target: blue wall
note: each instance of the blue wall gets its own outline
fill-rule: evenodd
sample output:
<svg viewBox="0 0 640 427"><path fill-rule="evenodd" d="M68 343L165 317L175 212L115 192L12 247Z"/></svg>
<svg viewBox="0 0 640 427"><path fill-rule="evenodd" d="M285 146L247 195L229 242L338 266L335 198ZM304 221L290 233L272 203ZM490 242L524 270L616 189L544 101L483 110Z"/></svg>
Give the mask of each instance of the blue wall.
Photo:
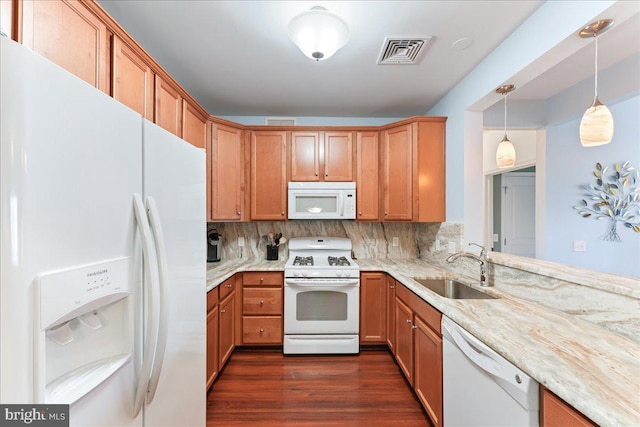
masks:
<svg viewBox="0 0 640 427"><path fill-rule="evenodd" d="M613 163L629 161L636 168L640 168L640 97L636 96L613 105L608 105L614 118L614 136L610 144L597 147L585 148L580 145L579 132L580 117L558 125L547 127L546 165L545 250L545 259L552 261L589 269L637 277L640 277L640 235L618 223L617 229L623 243L606 242L600 238L608 229L609 221L590 218L582 218L573 207L583 198L581 185L594 183L593 171L597 162L611 169ZM573 240L584 240L586 244L586 252L573 252Z"/></svg>
<svg viewBox="0 0 640 427"><path fill-rule="evenodd" d="M406 118L385 118L345 117L295 117L297 126L378 126L405 119ZM217 116L221 118L245 125L266 125L266 116Z"/></svg>

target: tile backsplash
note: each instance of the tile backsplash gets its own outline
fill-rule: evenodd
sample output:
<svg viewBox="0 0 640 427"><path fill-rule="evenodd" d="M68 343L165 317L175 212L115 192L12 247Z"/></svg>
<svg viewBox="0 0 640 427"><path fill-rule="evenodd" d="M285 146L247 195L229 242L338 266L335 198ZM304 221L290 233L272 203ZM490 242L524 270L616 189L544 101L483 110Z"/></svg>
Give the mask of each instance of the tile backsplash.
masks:
<svg viewBox="0 0 640 427"><path fill-rule="evenodd" d="M297 221L278 222L208 223L208 228L216 228L222 236L222 259L242 258L251 259L266 258L266 242L260 238L270 232L281 233L288 239L296 237L325 236L350 238L353 245L353 253L356 258L422 258L441 263L449 254L448 249L449 245L454 245L457 252L462 246L463 225L459 223L408 223L340 221L295 220ZM280 258L288 257L288 247L286 243L280 247ZM245 247L238 247L238 237L244 237ZM397 238L397 246L394 246L394 238Z"/></svg>

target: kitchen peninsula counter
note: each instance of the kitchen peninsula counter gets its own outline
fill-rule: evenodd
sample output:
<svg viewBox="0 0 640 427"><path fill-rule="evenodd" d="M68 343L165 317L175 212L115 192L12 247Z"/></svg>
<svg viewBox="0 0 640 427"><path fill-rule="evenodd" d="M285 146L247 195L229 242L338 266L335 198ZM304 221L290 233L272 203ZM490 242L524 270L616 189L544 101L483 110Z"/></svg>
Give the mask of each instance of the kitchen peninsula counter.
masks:
<svg viewBox="0 0 640 427"><path fill-rule="evenodd" d="M466 276L460 279L498 299L456 300L442 297L428 290L412 278L454 277L449 271L421 260L370 258L356 260L362 271L379 271L389 274L427 302L447 316L578 410L602 426L640 426L640 345L609 330L566 313L512 295L495 287L481 288ZM283 271L286 260L274 261L238 259L207 264L207 290L212 289L237 272L250 271Z"/></svg>

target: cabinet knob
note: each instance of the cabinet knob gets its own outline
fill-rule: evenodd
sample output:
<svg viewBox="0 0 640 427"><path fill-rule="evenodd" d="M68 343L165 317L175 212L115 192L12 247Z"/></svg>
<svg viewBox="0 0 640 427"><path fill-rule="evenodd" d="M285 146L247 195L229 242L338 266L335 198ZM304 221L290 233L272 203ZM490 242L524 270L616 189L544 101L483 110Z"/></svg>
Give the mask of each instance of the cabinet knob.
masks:
<svg viewBox="0 0 640 427"><path fill-rule="evenodd" d="M385 216L388 215L388 212L385 211L384 214Z"/></svg>
<svg viewBox="0 0 640 427"><path fill-rule="evenodd" d="M414 325L413 324L412 329L417 329L417 327L418 326Z"/></svg>
<svg viewBox="0 0 640 427"><path fill-rule="evenodd" d="M390 288L391 289L395 289L395 286L391 285Z"/></svg>
<svg viewBox="0 0 640 427"><path fill-rule="evenodd" d="M285 214L284 210L283 212L282 210L281 215L284 216Z"/></svg>
<svg viewBox="0 0 640 427"><path fill-rule="evenodd" d="M264 279L262 276L260 279L260 282L263 282L264 280Z"/></svg>
<svg viewBox="0 0 640 427"><path fill-rule="evenodd" d="M320 175L316 172L315 175L316 176Z"/></svg>
<svg viewBox="0 0 640 427"><path fill-rule="evenodd" d="M260 303L261 307L264 303L264 301L261 300Z"/></svg>
<svg viewBox="0 0 640 427"><path fill-rule="evenodd" d="M325 177L328 177L329 176L328 173L325 173Z"/></svg>
<svg viewBox="0 0 640 427"><path fill-rule="evenodd" d="M362 216L362 212L360 211L359 210L358 215Z"/></svg>
<svg viewBox="0 0 640 427"><path fill-rule="evenodd" d="M237 215L240 216L241 215L241 211L237 211Z"/></svg>
<svg viewBox="0 0 640 427"><path fill-rule="evenodd" d="M261 334L265 331L264 330L262 327L260 330L260 334Z"/></svg>
<svg viewBox="0 0 640 427"><path fill-rule="evenodd" d="M411 320L410 319L406 319L406 323L411 323Z"/></svg>
<svg viewBox="0 0 640 427"><path fill-rule="evenodd" d="M230 284L227 284L226 287L228 288L230 288L234 285Z"/></svg>
<svg viewBox="0 0 640 427"><path fill-rule="evenodd" d="M222 314L226 313L226 310L222 309L223 310L220 310L221 315Z"/></svg>

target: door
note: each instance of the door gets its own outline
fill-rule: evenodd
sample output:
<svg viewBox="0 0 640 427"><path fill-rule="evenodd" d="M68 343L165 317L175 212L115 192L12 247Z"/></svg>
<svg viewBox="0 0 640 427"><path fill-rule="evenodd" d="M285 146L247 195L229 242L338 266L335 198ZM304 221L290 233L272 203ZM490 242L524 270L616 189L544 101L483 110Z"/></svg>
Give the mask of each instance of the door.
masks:
<svg viewBox="0 0 640 427"><path fill-rule="evenodd" d="M378 132L358 132L356 138L356 153L357 157L356 176L357 195L356 199L357 203L357 219L365 221L377 221L379 217L379 176L378 172L379 168L378 153L379 149L378 142Z"/></svg>
<svg viewBox="0 0 640 427"><path fill-rule="evenodd" d="M432 421L435 427L439 427L443 425L442 420L442 338L435 332L419 317L415 315L415 321L414 388L415 392Z"/></svg>
<svg viewBox="0 0 640 427"><path fill-rule="evenodd" d="M287 189L287 137L286 132L278 131L254 131L251 136L251 220L286 220Z"/></svg>
<svg viewBox="0 0 640 427"><path fill-rule="evenodd" d="M32 281L42 273L124 257L131 259L131 265L140 265L139 249L136 243L132 194L142 192L142 136L140 115L37 54L4 37L0 37L0 54L3 66L0 75L0 166L0 203L2 210L0 313L0 401L4 404L33 402L33 308ZM143 417L131 418L136 375L133 362L129 362L99 386L80 398L70 409L71 425L97 425L141 426ZM141 268L131 268L130 275L131 288L139 288ZM83 335L76 335L75 340L81 340ZM86 328L81 333L92 333Z"/></svg>
<svg viewBox="0 0 640 427"><path fill-rule="evenodd" d="M242 135L242 131L234 127L213 123L212 128L211 161L211 220L241 220L243 211L243 178L244 169Z"/></svg>
<svg viewBox="0 0 640 427"><path fill-rule="evenodd" d="M386 275L382 273L361 273L360 302L360 343L382 343L386 342L386 317L384 314L386 309L387 281Z"/></svg>
<svg viewBox="0 0 640 427"><path fill-rule="evenodd" d="M154 357L154 369L161 368L152 375L151 384L144 415L146 425L205 425L206 323L206 242L205 238L206 222L206 157L204 151L182 140L149 121L143 120L144 146L144 196L155 201L165 243L166 257L167 286L165 290L168 307L167 330L159 336L166 339L166 348L162 365L158 363L160 352ZM153 382L157 378L157 390L153 398Z"/></svg>
<svg viewBox="0 0 640 427"><path fill-rule="evenodd" d="M394 354L397 362L404 374L410 384L413 385L413 350L414 346L413 319L413 311L397 297L395 303L395 318L396 322L395 333L395 350Z"/></svg>
<svg viewBox="0 0 640 427"><path fill-rule="evenodd" d="M535 254L535 173L529 172L514 172L503 174L502 179L502 224L501 228L502 240L502 252L512 254L534 258Z"/></svg>

